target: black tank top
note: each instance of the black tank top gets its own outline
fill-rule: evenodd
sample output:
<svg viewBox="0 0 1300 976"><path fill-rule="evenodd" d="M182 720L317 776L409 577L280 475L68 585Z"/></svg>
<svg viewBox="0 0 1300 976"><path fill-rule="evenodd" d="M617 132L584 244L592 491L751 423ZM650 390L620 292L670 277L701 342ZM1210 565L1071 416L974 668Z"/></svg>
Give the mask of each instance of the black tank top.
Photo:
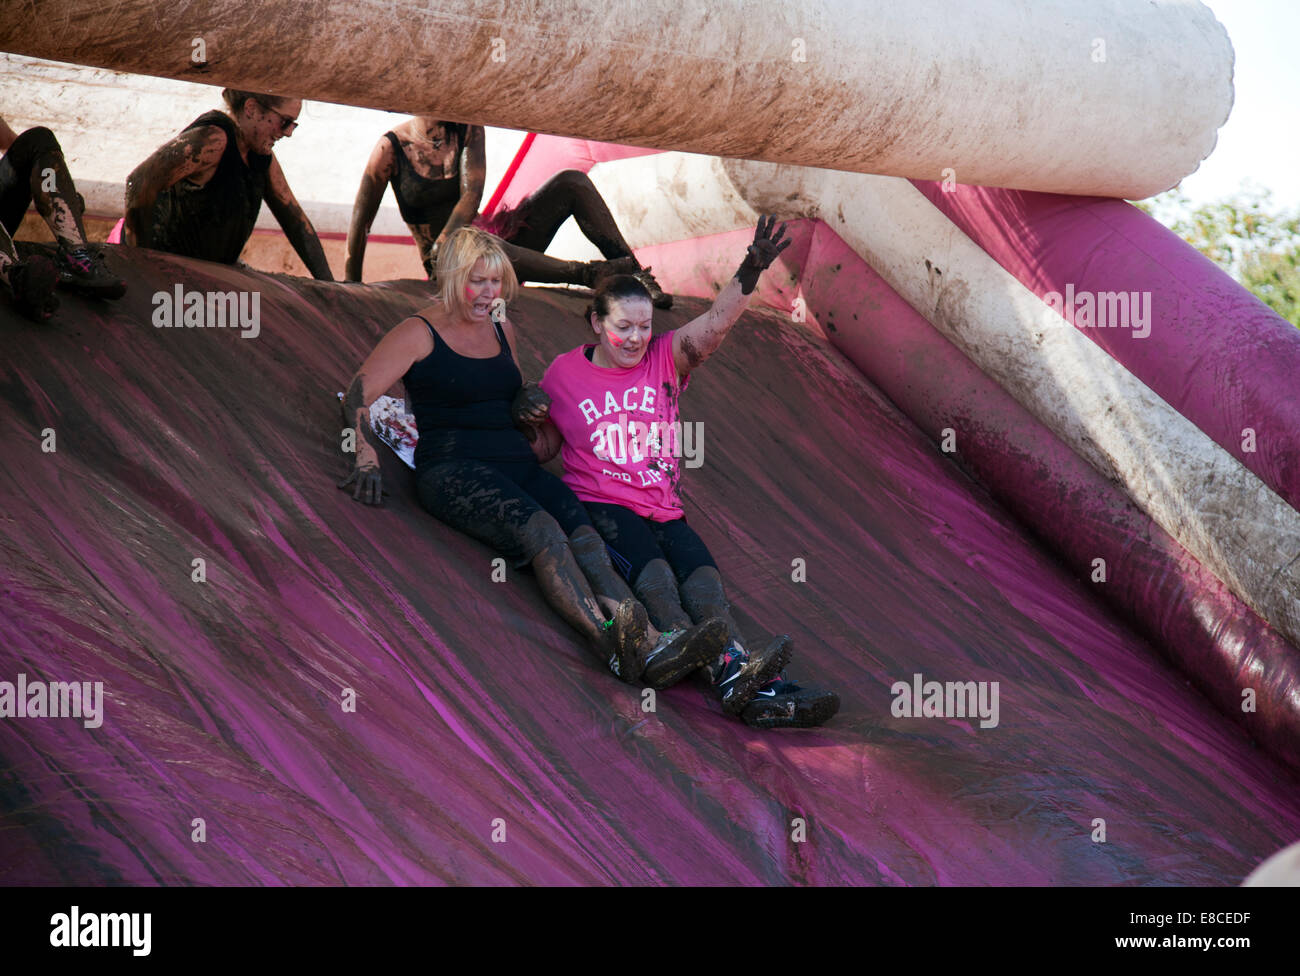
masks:
<svg viewBox="0 0 1300 976"><path fill-rule="evenodd" d="M207 125L216 125L226 133L227 144L213 177L201 187L184 179L158 194L154 208L153 247L168 252L228 264L235 263L252 232L263 201L271 156L249 151L247 164L237 149L235 123L221 111L208 111L190 124L184 131Z"/></svg>
<svg viewBox="0 0 1300 976"><path fill-rule="evenodd" d="M395 152L396 170L391 181L401 216L407 224L433 225L441 229L461 195L460 177L434 179L423 176L416 172L405 153L396 134L390 131L385 134ZM460 154L464 151L466 126L462 124L443 123L448 135L456 140L459 172Z"/></svg>
<svg viewBox="0 0 1300 976"><path fill-rule="evenodd" d="M522 384L522 376L514 361L500 324L493 322L500 347L499 355L485 359L465 357L450 349L426 318L420 317L432 335L434 349L428 356L413 363L403 378L406 387L408 407L415 417L419 438L415 453L416 472L421 473L431 465L447 459L469 459L501 464L537 460L524 434L515 428L511 416L511 404Z"/></svg>

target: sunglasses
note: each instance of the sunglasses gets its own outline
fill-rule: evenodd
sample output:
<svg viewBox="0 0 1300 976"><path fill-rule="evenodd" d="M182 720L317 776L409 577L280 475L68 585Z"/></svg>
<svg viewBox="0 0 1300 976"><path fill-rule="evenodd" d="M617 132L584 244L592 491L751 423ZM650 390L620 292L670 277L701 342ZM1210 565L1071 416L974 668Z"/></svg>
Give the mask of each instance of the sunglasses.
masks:
<svg viewBox="0 0 1300 976"><path fill-rule="evenodd" d="M280 124L280 130L285 136L290 135L300 125L295 119L284 114L258 101L258 105L264 110L278 117Z"/></svg>

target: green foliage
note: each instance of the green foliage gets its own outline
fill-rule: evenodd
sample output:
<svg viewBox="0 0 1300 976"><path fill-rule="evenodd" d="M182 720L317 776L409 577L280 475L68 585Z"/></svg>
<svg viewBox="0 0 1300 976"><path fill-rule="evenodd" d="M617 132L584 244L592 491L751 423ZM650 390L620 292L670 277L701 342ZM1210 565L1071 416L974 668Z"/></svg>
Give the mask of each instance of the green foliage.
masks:
<svg viewBox="0 0 1300 976"><path fill-rule="evenodd" d="M1195 206L1179 188L1135 205L1168 227L1230 274L1240 283L1292 324L1300 328L1300 214L1277 210L1267 189L1246 183L1238 193L1224 200Z"/></svg>

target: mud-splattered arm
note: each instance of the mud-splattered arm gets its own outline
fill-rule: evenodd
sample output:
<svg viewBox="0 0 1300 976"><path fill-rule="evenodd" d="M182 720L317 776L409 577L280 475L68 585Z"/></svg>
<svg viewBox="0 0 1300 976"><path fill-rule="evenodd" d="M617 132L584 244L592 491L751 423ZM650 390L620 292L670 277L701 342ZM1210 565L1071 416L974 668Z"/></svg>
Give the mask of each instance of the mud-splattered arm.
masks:
<svg viewBox="0 0 1300 976"><path fill-rule="evenodd" d="M735 275L721 291L708 311L674 332L673 348L674 360L679 375L684 375L699 366L719 348L731 328L748 305L759 276L792 242L785 236L785 223L777 227L775 217L762 216L756 229L755 237Z"/></svg>
<svg viewBox="0 0 1300 976"><path fill-rule="evenodd" d="M346 248L345 281L362 282L362 272L368 234L381 203L385 191L391 179L395 162L390 141L386 138L380 138L373 150L363 173L351 217Z"/></svg>
<svg viewBox="0 0 1300 976"><path fill-rule="evenodd" d="M159 193L185 178L217 166L227 145L227 135L218 126L206 125L187 130L154 152L130 174L126 183L124 234L125 244L149 248L153 245L152 209Z"/></svg>
<svg viewBox="0 0 1300 976"><path fill-rule="evenodd" d="M334 280L319 239L311 223L292 192L277 159L272 155L264 198L288 239L314 278L318 280L329 281Z"/></svg>
<svg viewBox="0 0 1300 976"><path fill-rule="evenodd" d="M382 394L396 383L409 369L414 361L432 352L432 339L421 319L411 317L400 323L384 337L367 358L351 381L341 406L340 448L346 456L349 443L354 447L353 467L347 478L337 485L341 488L352 487L354 500L373 505L382 505L382 485L379 456L381 443L371 427L369 407Z"/></svg>
<svg viewBox="0 0 1300 976"><path fill-rule="evenodd" d="M445 225L434 242L432 255L435 260L443 243L457 230L469 224L476 217L482 198L486 178L485 129L481 126L474 125L467 128L466 145L461 157L460 181L461 195Z"/></svg>

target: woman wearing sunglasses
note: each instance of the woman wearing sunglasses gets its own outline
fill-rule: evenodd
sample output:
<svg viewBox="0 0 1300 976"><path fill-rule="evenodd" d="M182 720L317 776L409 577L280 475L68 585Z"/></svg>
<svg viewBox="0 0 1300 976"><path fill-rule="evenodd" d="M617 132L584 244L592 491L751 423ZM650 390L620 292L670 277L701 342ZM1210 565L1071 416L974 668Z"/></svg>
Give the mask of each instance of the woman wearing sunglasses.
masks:
<svg viewBox="0 0 1300 976"><path fill-rule="evenodd" d="M235 264L253 229L263 201L269 206L299 256L315 279L333 281L318 235L293 194L273 153L275 142L293 133L302 105L301 99L224 89L225 111L207 111L137 167L128 178L123 239L127 244L228 264Z"/></svg>

